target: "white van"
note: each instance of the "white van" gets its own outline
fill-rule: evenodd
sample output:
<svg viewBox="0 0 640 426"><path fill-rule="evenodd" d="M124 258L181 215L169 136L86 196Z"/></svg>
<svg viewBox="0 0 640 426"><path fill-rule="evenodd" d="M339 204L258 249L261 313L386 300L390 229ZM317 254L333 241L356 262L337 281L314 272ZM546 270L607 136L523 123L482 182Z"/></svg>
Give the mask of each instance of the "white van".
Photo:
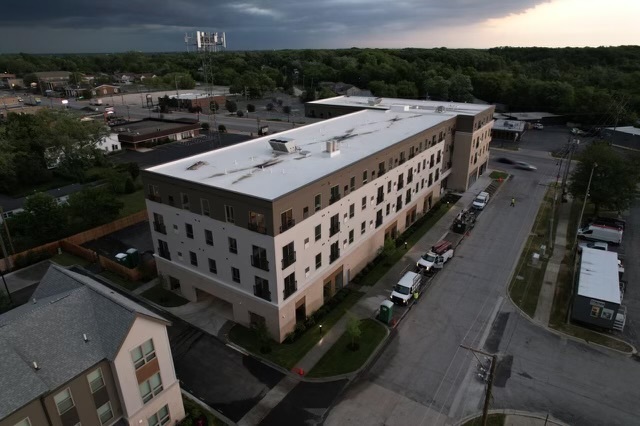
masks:
<svg viewBox="0 0 640 426"><path fill-rule="evenodd" d="M602 241L615 244L620 244L622 240L623 232L622 230L618 228L601 225L590 225L578 230L577 235L580 238L597 241Z"/></svg>
<svg viewBox="0 0 640 426"><path fill-rule="evenodd" d="M420 274L410 271L405 274L393 288L390 299L393 303L407 306L413 295L415 292L419 291L421 280Z"/></svg>

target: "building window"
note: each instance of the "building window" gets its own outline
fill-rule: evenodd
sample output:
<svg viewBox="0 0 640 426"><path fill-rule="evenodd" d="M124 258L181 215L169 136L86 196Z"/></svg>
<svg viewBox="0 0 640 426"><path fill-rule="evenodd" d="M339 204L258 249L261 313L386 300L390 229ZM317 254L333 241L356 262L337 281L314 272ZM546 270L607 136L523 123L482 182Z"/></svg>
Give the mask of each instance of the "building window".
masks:
<svg viewBox="0 0 640 426"><path fill-rule="evenodd" d="M294 242L290 242L290 243L282 247L282 269L285 269L296 261L296 253L294 249Z"/></svg>
<svg viewBox="0 0 640 426"><path fill-rule="evenodd" d="M363 185L367 183L368 179L368 170L364 170L362 176L362 183Z"/></svg>
<svg viewBox="0 0 640 426"><path fill-rule="evenodd" d="M411 188L410 188L406 190L405 204L409 204L411 201Z"/></svg>
<svg viewBox="0 0 640 426"><path fill-rule="evenodd" d="M384 188L381 186L379 186L377 192L377 199L376 201L378 205L382 203L384 200Z"/></svg>
<svg viewBox="0 0 640 426"><path fill-rule="evenodd" d="M175 205L174 198L172 195L169 195L168 198L168 203L170 206L174 206Z"/></svg>
<svg viewBox="0 0 640 426"><path fill-rule="evenodd" d="M341 197L339 190L339 185L336 185L330 188L330 204L332 204L339 200Z"/></svg>
<svg viewBox="0 0 640 426"><path fill-rule="evenodd" d="M351 192L355 191L355 176L352 176L350 179L350 190Z"/></svg>
<svg viewBox="0 0 640 426"><path fill-rule="evenodd" d="M315 265L316 269L319 269L322 265L322 257L321 253L318 253L315 258Z"/></svg>
<svg viewBox="0 0 640 426"><path fill-rule="evenodd" d="M330 237L334 236L336 234L340 231L340 221L339 216L340 215L336 214L331 217L330 222Z"/></svg>
<svg viewBox="0 0 640 426"><path fill-rule="evenodd" d="M189 252L190 256L190 261L191 265L196 266L198 266L198 262L197 255L195 252L190 252L192 251Z"/></svg>
<svg viewBox="0 0 640 426"><path fill-rule="evenodd" d="M265 215L256 212L250 211L249 214L249 222L248 227L250 230L258 232L264 234L267 232L266 228Z"/></svg>
<svg viewBox="0 0 640 426"><path fill-rule="evenodd" d="M383 219L383 213L381 209L376 212L376 228L377 228L382 225Z"/></svg>
<svg viewBox="0 0 640 426"><path fill-rule="evenodd" d="M237 249L237 241L235 238L229 237L228 236L228 240L229 252L236 254L237 254L238 250Z"/></svg>
<svg viewBox="0 0 640 426"><path fill-rule="evenodd" d="M362 197L361 205L361 209L364 210L366 209L367 203L367 197L365 196L366 197Z"/></svg>
<svg viewBox="0 0 640 426"><path fill-rule="evenodd" d="M331 244L330 249L330 263L332 263L340 257L340 250L339 243L337 240L335 243Z"/></svg>
<svg viewBox="0 0 640 426"><path fill-rule="evenodd" d="M206 230L205 228L204 232L205 236L205 241L207 245L212 246L214 245L213 240L213 234L211 230Z"/></svg>
<svg viewBox="0 0 640 426"><path fill-rule="evenodd" d="M410 168L407 173L408 173L407 178L407 184L408 184L412 183L413 179L413 168Z"/></svg>
<svg viewBox="0 0 640 426"><path fill-rule="evenodd" d="M389 215L390 213L390 203L387 203L386 206L386 215Z"/></svg>
<svg viewBox="0 0 640 426"><path fill-rule="evenodd" d="M231 266L232 276L232 280L235 282L239 283L241 282L240 277L240 271L238 268L232 267Z"/></svg>
<svg viewBox="0 0 640 426"><path fill-rule="evenodd" d="M97 413L100 420L100 424L103 425L105 424L114 417L111 405L111 404L108 400L108 402L104 404L97 409Z"/></svg>
<svg viewBox="0 0 640 426"><path fill-rule="evenodd" d="M315 241L317 241L321 239L321 225L317 225L315 228Z"/></svg>
<svg viewBox="0 0 640 426"><path fill-rule="evenodd" d="M290 296L297 291L297 283L295 279L295 272L284 278L284 290L283 295L285 300Z"/></svg>
<svg viewBox="0 0 640 426"><path fill-rule="evenodd" d="M161 200L158 186L156 185L149 184L148 187L148 194L149 194L148 198L153 201L160 202Z"/></svg>
<svg viewBox="0 0 640 426"><path fill-rule="evenodd" d="M254 295L268 301L271 301L271 297L270 293L268 280L257 276L255 276Z"/></svg>
<svg viewBox="0 0 640 426"><path fill-rule="evenodd" d="M366 221L363 221L361 224L361 234L364 234L366 231Z"/></svg>
<svg viewBox="0 0 640 426"><path fill-rule="evenodd" d="M354 239L354 231L353 229L349 231L349 242L350 244L353 243Z"/></svg>
<svg viewBox="0 0 640 426"><path fill-rule="evenodd" d="M392 189L392 183L390 180L387 184L387 193L390 193Z"/></svg>
<svg viewBox="0 0 640 426"><path fill-rule="evenodd" d="M190 203L188 194L184 193L181 193L181 196L182 208L186 210L190 210Z"/></svg>
<svg viewBox="0 0 640 426"><path fill-rule="evenodd" d="M201 198L201 206L202 214L210 217L210 209L209 200L207 199Z"/></svg>
<svg viewBox="0 0 640 426"><path fill-rule="evenodd" d="M193 226L190 224L185 224L185 230L187 238L193 239Z"/></svg>
<svg viewBox="0 0 640 426"><path fill-rule="evenodd" d="M397 197L396 206L396 212L399 212L402 208L402 195L401 195Z"/></svg>
<svg viewBox="0 0 640 426"><path fill-rule="evenodd" d="M164 405L159 411L148 418L148 426L162 426L168 424L170 421L170 414L169 410L168 405Z"/></svg>
<svg viewBox="0 0 640 426"><path fill-rule="evenodd" d="M15 424L14 426L32 426L32 425L30 421L29 417L28 417L24 419Z"/></svg>
<svg viewBox="0 0 640 426"><path fill-rule="evenodd" d="M210 258L208 260L209 271L214 274L217 274L217 265L215 260Z"/></svg>
<svg viewBox="0 0 640 426"><path fill-rule="evenodd" d="M281 216L281 225L280 232L284 232L289 229L293 227L295 225L295 221L293 217L292 209L290 209L280 214L282 215Z"/></svg>
<svg viewBox="0 0 640 426"><path fill-rule="evenodd" d="M92 393L94 393L98 390L104 387L104 381L100 367L87 375L87 377L90 387Z"/></svg>
<svg viewBox="0 0 640 426"><path fill-rule="evenodd" d="M316 212L320 210L321 210L322 206L321 198L321 194L316 194L315 197L314 201L315 209Z"/></svg>
<svg viewBox="0 0 640 426"><path fill-rule="evenodd" d="M404 175L401 173L398 177L397 190L399 190L403 188L404 184Z"/></svg>
<svg viewBox="0 0 640 426"><path fill-rule="evenodd" d="M163 387L161 377L159 371L152 376L148 379L139 385L139 389L141 397L144 403L146 403L152 399L162 391Z"/></svg>
<svg viewBox="0 0 640 426"><path fill-rule="evenodd" d="M349 208L349 218L353 218L355 214L355 204L351 204Z"/></svg>
<svg viewBox="0 0 640 426"><path fill-rule="evenodd" d="M58 412L61 415L68 411L75 406L71 393L70 389L66 387L66 389L60 392L54 396L54 400L56 404Z"/></svg>
<svg viewBox="0 0 640 426"><path fill-rule="evenodd" d="M141 345L132 350L131 354L135 369L138 369L155 358L156 358L155 350L152 339L149 339Z"/></svg>
<svg viewBox="0 0 640 426"><path fill-rule="evenodd" d="M265 248L253 245L255 246L252 246L251 265L254 267L261 269L265 271L269 271L269 263L267 259L267 252Z"/></svg>
<svg viewBox="0 0 640 426"><path fill-rule="evenodd" d="M303 209L303 219L305 219L309 217L309 207L307 206L306 205Z"/></svg>
<svg viewBox="0 0 640 426"><path fill-rule="evenodd" d="M154 220L153 221L153 227L155 231L166 235L166 226L164 222L163 216L157 213L153 213Z"/></svg>
<svg viewBox="0 0 640 426"><path fill-rule="evenodd" d="M234 216L234 209L232 206L226 205L225 206L225 218L227 222L231 223L235 223Z"/></svg>

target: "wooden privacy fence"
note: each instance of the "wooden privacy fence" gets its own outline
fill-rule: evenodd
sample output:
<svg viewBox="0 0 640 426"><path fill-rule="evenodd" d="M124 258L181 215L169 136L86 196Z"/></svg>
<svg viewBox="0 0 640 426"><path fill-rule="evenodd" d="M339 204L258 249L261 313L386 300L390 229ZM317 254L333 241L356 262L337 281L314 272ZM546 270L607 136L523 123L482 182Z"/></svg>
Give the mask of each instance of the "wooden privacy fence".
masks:
<svg viewBox="0 0 640 426"><path fill-rule="evenodd" d="M27 264L30 258L35 259L56 255L59 249L84 259L92 263L99 261L101 267L115 273L125 279L132 281L139 281L143 276L145 271L155 270L155 260L141 260L141 264L133 270L104 256L99 256L95 251L82 247L81 244L104 236L148 220L146 209L115 221L74 235L64 239L46 244L8 257L8 269L4 262L0 262L0 270L12 269L13 265L19 266L23 258Z"/></svg>

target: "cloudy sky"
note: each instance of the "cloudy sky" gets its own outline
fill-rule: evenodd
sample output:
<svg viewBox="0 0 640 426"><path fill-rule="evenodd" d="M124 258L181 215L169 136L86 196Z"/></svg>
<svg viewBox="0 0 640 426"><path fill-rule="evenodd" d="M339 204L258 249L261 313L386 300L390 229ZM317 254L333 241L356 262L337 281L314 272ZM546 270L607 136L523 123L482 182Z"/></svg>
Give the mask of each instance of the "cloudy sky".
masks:
<svg viewBox="0 0 640 426"><path fill-rule="evenodd" d="M234 50L371 47L463 47L482 48L498 46L600 46L638 44L640 40L640 26L637 22L640 12L640 0L322 0L18 0L3 8L0 17L0 53L22 52L41 53L109 52L130 50L149 51L185 51L184 34L196 31L226 31L228 48Z"/></svg>

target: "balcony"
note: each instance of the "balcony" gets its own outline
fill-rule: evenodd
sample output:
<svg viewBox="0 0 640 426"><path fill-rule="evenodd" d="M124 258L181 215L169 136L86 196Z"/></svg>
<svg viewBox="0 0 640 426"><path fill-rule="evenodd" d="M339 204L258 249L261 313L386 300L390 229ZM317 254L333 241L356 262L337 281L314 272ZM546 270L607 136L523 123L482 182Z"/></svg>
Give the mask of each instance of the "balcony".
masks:
<svg viewBox="0 0 640 426"><path fill-rule="evenodd" d="M252 266L263 270L265 271L269 271L269 262L265 258L251 255L250 257Z"/></svg>
<svg viewBox="0 0 640 426"><path fill-rule="evenodd" d="M282 224L280 227L280 232L284 232L293 227L294 225L295 227L295 220L293 219L289 219L287 220L282 222Z"/></svg>
<svg viewBox="0 0 640 426"><path fill-rule="evenodd" d="M339 232L340 232L340 222L334 222L336 223L332 223L330 227L330 238Z"/></svg>
<svg viewBox="0 0 640 426"><path fill-rule="evenodd" d="M296 252L294 251L287 256L282 259L282 269L286 269L289 266L293 264L296 260Z"/></svg>
<svg viewBox="0 0 640 426"><path fill-rule="evenodd" d="M158 255L163 258L167 260L171 260L171 256L169 250L162 249L160 246L158 249Z"/></svg>
<svg viewBox="0 0 640 426"><path fill-rule="evenodd" d="M339 248L335 250L333 250L331 251L330 256L330 264L337 260L340 256L340 250Z"/></svg>
<svg viewBox="0 0 640 426"><path fill-rule="evenodd" d="M384 219L380 218L376 220L375 227L377 228L381 226L383 222L383 220Z"/></svg>
<svg viewBox="0 0 640 426"><path fill-rule="evenodd" d="M166 225L163 223L155 222L154 220L153 224L153 228L155 231L166 235Z"/></svg>
<svg viewBox="0 0 640 426"><path fill-rule="evenodd" d="M329 201L331 205L332 204L336 202L341 199L341 194L337 193L333 194L332 193Z"/></svg>
<svg viewBox="0 0 640 426"><path fill-rule="evenodd" d="M378 177L380 177L384 175L386 171L383 167L382 169L379 169L378 172Z"/></svg>
<svg viewBox="0 0 640 426"><path fill-rule="evenodd" d="M404 164L406 160L405 159L404 157L400 157L399 163L400 165Z"/></svg>
<svg viewBox="0 0 640 426"><path fill-rule="evenodd" d="M297 281L295 281L294 280L293 285L289 285L285 284L285 289L284 287L283 293L284 299L286 299L297 291Z"/></svg>
<svg viewBox="0 0 640 426"><path fill-rule="evenodd" d="M376 200L377 201L377 205L378 205L384 202L384 196L378 196Z"/></svg>
<svg viewBox="0 0 640 426"><path fill-rule="evenodd" d="M254 295L265 300L270 301L271 301L271 295L269 290L265 288L257 286L254 285Z"/></svg>
<svg viewBox="0 0 640 426"><path fill-rule="evenodd" d="M251 222L249 222L247 227L248 227L249 230L263 234L267 234L267 230L265 225L259 224Z"/></svg>
<svg viewBox="0 0 640 426"><path fill-rule="evenodd" d="M148 194L147 197L148 200L156 202L161 203L161 199L160 195L156 194Z"/></svg>

